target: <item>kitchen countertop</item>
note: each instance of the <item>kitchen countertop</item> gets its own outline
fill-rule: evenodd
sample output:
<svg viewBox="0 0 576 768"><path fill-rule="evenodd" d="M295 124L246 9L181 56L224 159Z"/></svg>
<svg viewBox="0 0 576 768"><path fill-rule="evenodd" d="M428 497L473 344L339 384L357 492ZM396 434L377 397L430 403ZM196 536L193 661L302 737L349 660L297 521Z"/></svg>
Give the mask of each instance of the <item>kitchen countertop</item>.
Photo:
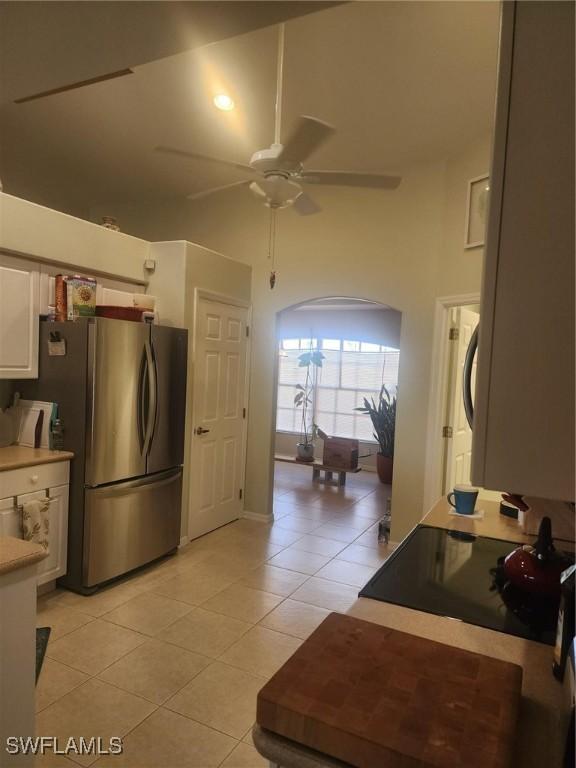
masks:
<svg viewBox="0 0 576 768"><path fill-rule="evenodd" d="M484 511L484 517L480 519L470 519L463 515L450 514L452 508L444 496L432 508L421 522L426 525L469 533L476 535L524 544L534 542L537 536L525 532L522 525L518 521L500 514L499 509L499 502L479 499L477 504L478 508ZM574 547L567 545L567 539L562 539L559 548L573 551ZM555 525L553 518L553 534Z"/></svg>
<svg viewBox="0 0 576 768"><path fill-rule="evenodd" d="M367 598L359 598L347 612L356 617L453 646L518 664L523 667L522 699L517 740L517 753L513 764L526 768L548 766L554 768L561 767L568 713L566 686L558 682L551 673L553 647L463 622ZM517 522L499 515L497 502L483 501L478 505L486 511L483 520L467 520L449 515L450 505L442 498L421 521L426 525L468 532L484 536L522 543L534 541L534 536L526 536Z"/></svg>
<svg viewBox="0 0 576 768"><path fill-rule="evenodd" d="M0 448L0 472L10 470L31 466L64 461L69 461L74 458L74 454L68 451L59 451L44 449L35 449L23 446L15 445Z"/></svg>
<svg viewBox="0 0 576 768"><path fill-rule="evenodd" d="M526 534L518 521L500 514L499 509L499 502L481 499L477 503L477 508L484 511L484 517L480 519L470 519L466 516L451 514L452 508L445 497L442 497L432 508L421 522L426 525L478 535L508 541L516 542L520 544L532 543L535 539L534 535Z"/></svg>
<svg viewBox="0 0 576 768"><path fill-rule="evenodd" d="M0 536L0 575L23 568L38 562L47 557L47 552L42 546L36 543L9 536Z"/></svg>

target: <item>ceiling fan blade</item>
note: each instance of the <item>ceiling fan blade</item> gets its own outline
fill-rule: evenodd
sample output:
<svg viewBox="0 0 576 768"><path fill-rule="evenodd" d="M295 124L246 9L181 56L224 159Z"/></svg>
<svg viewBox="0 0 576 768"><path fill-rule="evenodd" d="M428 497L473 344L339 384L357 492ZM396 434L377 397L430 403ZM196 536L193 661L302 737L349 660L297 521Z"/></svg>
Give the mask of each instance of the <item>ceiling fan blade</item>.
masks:
<svg viewBox="0 0 576 768"><path fill-rule="evenodd" d="M368 173L336 171L308 171L299 175L298 180L306 183L343 186L360 187L376 189L396 189L399 185L402 177L389 175Z"/></svg>
<svg viewBox="0 0 576 768"><path fill-rule="evenodd" d="M157 146L153 151L160 153L187 159L198 160L214 164L223 165L252 174L254 174L254 170L249 166L247 165L205 155L198 153L190 152L167 146Z"/></svg>
<svg viewBox="0 0 576 768"><path fill-rule="evenodd" d="M308 116L301 116L298 121L295 127L284 144L278 159L283 163L287 163L296 165L300 165L330 137L335 131L334 127L316 118Z"/></svg>
<svg viewBox="0 0 576 768"><path fill-rule="evenodd" d="M198 200L224 190L239 186L248 185L252 183L247 180L242 180L244 181L235 182L215 187L195 193L190 194L185 198L188 200Z"/></svg>
<svg viewBox="0 0 576 768"><path fill-rule="evenodd" d="M320 212L322 209L314 200L305 193L301 193L293 202L292 206L297 213L304 216L311 215Z"/></svg>

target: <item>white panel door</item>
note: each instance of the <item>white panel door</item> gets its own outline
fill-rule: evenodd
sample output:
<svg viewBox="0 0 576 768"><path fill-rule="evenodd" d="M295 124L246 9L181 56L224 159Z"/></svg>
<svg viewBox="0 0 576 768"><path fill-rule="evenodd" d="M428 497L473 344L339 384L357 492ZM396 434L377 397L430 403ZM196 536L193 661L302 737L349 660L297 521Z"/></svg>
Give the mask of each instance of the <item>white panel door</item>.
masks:
<svg viewBox="0 0 576 768"><path fill-rule="evenodd" d="M470 484L472 440L472 432L467 421L463 401L463 390L462 386L464 361L470 340L474 330L479 321L479 314L464 307L460 307L454 310L456 321L452 326L458 328L457 348L452 358L453 362L451 371L450 400L448 407L448 419L447 424L452 427L452 438L447 439L446 476L445 489L447 493L457 484ZM472 392L474 396L476 372L476 361L474 361L472 375Z"/></svg>
<svg viewBox="0 0 576 768"><path fill-rule="evenodd" d="M238 518L243 506L241 498L242 466L244 451L245 427L244 410L246 381L247 309L215 301L199 300L195 331L195 356L193 390L193 438L190 501L189 538L195 538Z"/></svg>
<svg viewBox="0 0 576 768"><path fill-rule="evenodd" d="M40 298L38 266L24 260L0 254L0 379L38 378L38 361L39 307Z"/></svg>

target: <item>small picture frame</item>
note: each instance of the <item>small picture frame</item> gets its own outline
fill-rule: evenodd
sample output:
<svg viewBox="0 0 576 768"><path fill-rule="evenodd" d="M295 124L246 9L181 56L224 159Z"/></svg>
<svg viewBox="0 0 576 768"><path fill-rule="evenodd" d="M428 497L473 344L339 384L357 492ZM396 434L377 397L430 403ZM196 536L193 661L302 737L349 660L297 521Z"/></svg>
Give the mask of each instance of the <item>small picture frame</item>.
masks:
<svg viewBox="0 0 576 768"><path fill-rule="evenodd" d="M467 249L475 248L484 246L489 194L489 178L488 174L471 179L468 184L468 188L465 229L465 240L464 247Z"/></svg>

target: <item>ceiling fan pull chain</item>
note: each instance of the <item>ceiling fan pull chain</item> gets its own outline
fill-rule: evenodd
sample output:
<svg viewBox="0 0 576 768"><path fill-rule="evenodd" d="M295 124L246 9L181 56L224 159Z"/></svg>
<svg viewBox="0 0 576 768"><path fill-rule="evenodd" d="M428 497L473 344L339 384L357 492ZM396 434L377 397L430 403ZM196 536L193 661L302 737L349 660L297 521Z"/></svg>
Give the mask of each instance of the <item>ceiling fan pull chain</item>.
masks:
<svg viewBox="0 0 576 768"><path fill-rule="evenodd" d="M276 209L271 207L270 212L269 238L268 247L268 257L271 263L271 268L269 280L271 290L274 289L276 282L276 271L275 267L276 257L276 236L277 228Z"/></svg>
<svg viewBox="0 0 576 768"><path fill-rule="evenodd" d="M267 247L268 255L268 260L272 262L273 238L273 209L270 209L269 225L268 230L268 249Z"/></svg>

